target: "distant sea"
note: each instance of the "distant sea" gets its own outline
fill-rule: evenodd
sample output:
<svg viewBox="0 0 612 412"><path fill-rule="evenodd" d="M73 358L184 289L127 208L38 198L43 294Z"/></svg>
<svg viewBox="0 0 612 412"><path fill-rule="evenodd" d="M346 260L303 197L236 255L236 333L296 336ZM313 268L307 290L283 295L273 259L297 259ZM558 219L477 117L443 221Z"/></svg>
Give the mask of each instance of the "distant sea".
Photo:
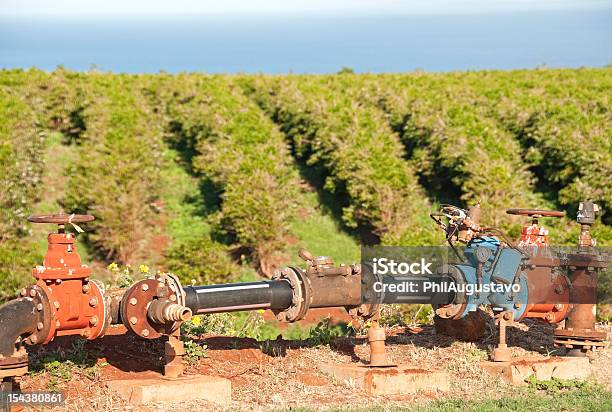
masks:
<svg viewBox="0 0 612 412"><path fill-rule="evenodd" d="M0 16L0 68L25 68L34 66L46 70L52 70L60 65L75 70L87 70L94 66L103 71L140 73L195 71L217 73L257 72L274 73L330 73L347 66L358 72L401 72L419 69L430 71L531 68L543 65L555 67L603 66L612 63L612 8L606 10L537 12L519 12L503 14L437 15L285 16L167 16L163 17L93 16Z"/></svg>

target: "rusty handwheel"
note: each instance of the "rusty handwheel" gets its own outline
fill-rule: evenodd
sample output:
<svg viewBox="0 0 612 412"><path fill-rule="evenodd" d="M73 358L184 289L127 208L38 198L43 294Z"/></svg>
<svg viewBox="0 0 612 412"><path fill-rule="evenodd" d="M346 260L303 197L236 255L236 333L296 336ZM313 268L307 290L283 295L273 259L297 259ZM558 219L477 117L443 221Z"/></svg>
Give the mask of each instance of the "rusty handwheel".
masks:
<svg viewBox="0 0 612 412"><path fill-rule="evenodd" d="M533 218L544 217L564 217L566 212L560 211L554 211L538 209L530 209L512 208L505 210L507 214L524 216L535 217Z"/></svg>
<svg viewBox="0 0 612 412"><path fill-rule="evenodd" d="M50 223L58 225L58 233L65 233L65 225L72 225L79 234L84 231L77 225L80 223L87 223L95 220L95 217L91 215L71 214L59 213L61 214L33 215L29 216L27 220L32 223Z"/></svg>
<svg viewBox="0 0 612 412"><path fill-rule="evenodd" d="M62 214L33 215L28 217L27 220L33 223L47 223L60 224L83 223L90 222L96 219L93 215L70 214L60 213Z"/></svg>

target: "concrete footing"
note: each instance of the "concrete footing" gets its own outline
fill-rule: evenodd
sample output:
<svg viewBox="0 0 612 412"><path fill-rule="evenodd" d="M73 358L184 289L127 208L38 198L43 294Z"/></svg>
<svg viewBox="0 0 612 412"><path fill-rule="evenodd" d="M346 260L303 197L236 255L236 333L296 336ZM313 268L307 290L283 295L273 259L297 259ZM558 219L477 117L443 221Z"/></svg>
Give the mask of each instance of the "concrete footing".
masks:
<svg viewBox="0 0 612 412"><path fill-rule="evenodd" d="M176 378L166 378L126 379L114 380L106 382L107 386L133 405L137 405L158 402L166 402L192 400L205 400L223 405L229 404L231 400L231 381L222 377L195 375Z"/></svg>
<svg viewBox="0 0 612 412"><path fill-rule="evenodd" d="M547 359L529 358L518 359L507 362L493 362L489 361L480 363L483 369L494 377L498 377L516 386L525 384L526 379L533 376L538 380L549 380L553 378L562 379L586 379L591 373L589 359L585 357L581 358L563 357L552 357Z"/></svg>
<svg viewBox="0 0 612 412"><path fill-rule="evenodd" d="M449 387L449 378L447 372L427 370L408 365L376 368L360 364L323 364L319 366L323 372L331 375L345 384L363 390L370 395L389 395L414 393L421 390L432 391L447 391Z"/></svg>

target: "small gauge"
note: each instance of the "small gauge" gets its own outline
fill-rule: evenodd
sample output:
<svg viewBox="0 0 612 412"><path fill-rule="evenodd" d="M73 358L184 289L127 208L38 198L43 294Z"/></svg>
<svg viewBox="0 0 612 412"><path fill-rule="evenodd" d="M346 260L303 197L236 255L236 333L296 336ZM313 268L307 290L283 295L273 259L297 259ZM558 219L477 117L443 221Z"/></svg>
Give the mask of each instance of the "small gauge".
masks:
<svg viewBox="0 0 612 412"><path fill-rule="evenodd" d="M475 256L478 262L479 262L483 263L487 261L491 255L491 249L483 247L477 247L475 251Z"/></svg>

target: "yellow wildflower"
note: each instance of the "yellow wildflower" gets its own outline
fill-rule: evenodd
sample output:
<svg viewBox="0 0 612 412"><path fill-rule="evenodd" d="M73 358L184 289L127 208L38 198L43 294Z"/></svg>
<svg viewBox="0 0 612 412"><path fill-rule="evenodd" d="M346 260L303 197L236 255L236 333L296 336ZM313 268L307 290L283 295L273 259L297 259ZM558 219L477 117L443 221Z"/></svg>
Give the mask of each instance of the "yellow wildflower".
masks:
<svg viewBox="0 0 612 412"><path fill-rule="evenodd" d="M141 264L139 267L141 273L148 273L149 271L149 267L147 265Z"/></svg>

